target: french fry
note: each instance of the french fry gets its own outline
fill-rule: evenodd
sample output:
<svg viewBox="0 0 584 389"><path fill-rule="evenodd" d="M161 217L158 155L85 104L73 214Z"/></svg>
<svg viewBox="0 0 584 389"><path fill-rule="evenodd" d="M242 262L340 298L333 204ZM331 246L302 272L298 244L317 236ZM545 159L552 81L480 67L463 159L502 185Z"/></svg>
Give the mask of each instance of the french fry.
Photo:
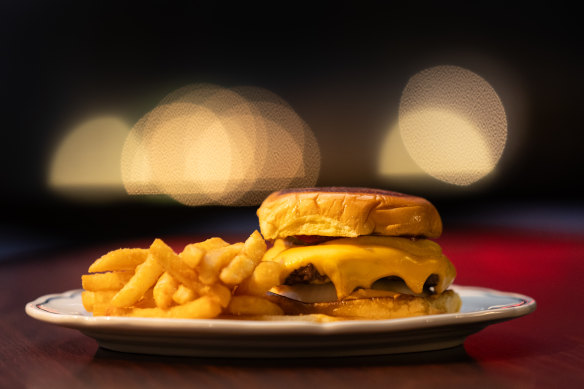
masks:
<svg viewBox="0 0 584 389"><path fill-rule="evenodd" d="M170 309L166 310L159 308L112 308L108 310L107 315L137 317L166 318L180 318L203 319L208 319L217 317L221 312L221 306L214 300L206 295L185 304L172 307Z"/></svg>
<svg viewBox="0 0 584 389"><path fill-rule="evenodd" d="M93 291L83 291L81 294L81 298L82 304L84 307L86 311L91 312L93 311L93 307L95 302L95 296Z"/></svg>
<svg viewBox="0 0 584 389"><path fill-rule="evenodd" d="M256 229L247 239L244 244L243 252L249 257L259 262L262 258L266 251L267 247L265 241L260 233Z"/></svg>
<svg viewBox="0 0 584 389"><path fill-rule="evenodd" d="M262 261L271 261L279 254L283 251L291 247L293 247L293 244L289 241L285 239L278 238L274 242L271 248L268 249L265 253L262 259Z"/></svg>
<svg viewBox="0 0 584 389"><path fill-rule="evenodd" d="M178 281L168 273L164 272L158 280L153 288L153 296L156 306L162 309L166 309L170 307L173 303L173 295L176 291L179 285Z"/></svg>
<svg viewBox="0 0 584 389"><path fill-rule="evenodd" d="M196 290L203 286L199 283L197 272L191 268L167 245L161 239L156 239L151 245L150 250L152 255L165 271L178 281L191 289Z"/></svg>
<svg viewBox="0 0 584 389"><path fill-rule="evenodd" d="M105 309L109 306L113 296L118 292L109 290L103 291L83 291L81 295L83 307L89 312L93 312L94 316L97 316L105 314Z"/></svg>
<svg viewBox="0 0 584 389"><path fill-rule="evenodd" d="M202 242L193 243L187 245L179 255L183 261L193 269L198 266L207 251L228 246L229 244L222 239L218 237L214 237L206 240Z"/></svg>
<svg viewBox="0 0 584 389"><path fill-rule="evenodd" d="M277 262L266 261L258 264L251 276L246 279L238 285L235 294L238 295L246 295L263 296L273 287L281 284L284 280L284 275L285 269L283 265Z"/></svg>
<svg viewBox="0 0 584 389"><path fill-rule="evenodd" d="M115 271L111 272L90 274L86 275L82 275L82 288L88 291L113 290L119 290L130 280L134 273L130 271Z"/></svg>
<svg viewBox="0 0 584 389"><path fill-rule="evenodd" d="M223 247L229 246L229 243L218 237L213 237L201 242L191 244L205 251L208 251Z"/></svg>
<svg viewBox="0 0 584 389"><path fill-rule="evenodd" d="M203 296L207 296L213 299L219 303L222 308L226 308L231 300L232 294L230 289L225 286L219 283L215 283L217 284L207 285L198 292Z"/></svg>
<svg viewBox="0 0 584 389"><path fill-rule="evenodd" d="M191 269L195 269L199 264L203 258L205 254L205 250L193 244L187 245L179 255L179 256Z"/></svg>
<svg viewBox="0 0 584 389"><path fill-rule="evenodd" d="M107 311L111 308L111 304L107 303L97 303L93 305L93 310L92 312L93 316L104 316L108 315Z"/></svg>
<svg viewBox="0 0 584 389"><path fill-rule="evenodd" d="M223 313L240 316L269 317L284 314L274 302L258 296L265 296L268 290L282 282L283 266L275 262L261 262L266 253L266 244L259 231L255 231L243 242L230 244L219 238L211 238L204 241L187 245L179 255L161 239L155 239L149 249L121 249L110 252L92 263L89 273L82 276L82 302L86 310L92 312L94 316L106 315L144 317L181 318L214 318Z"/></svg>
<svg viewBox="0 0 584 389"><path fill-rule="evenodd" d="M227 308L227 312L233 315L239 316L246 315L250 315L254 316L259 315L283 315L283 310L276 304L264 298L255 296L233 296Z"/></svg>
<svg viewBox="0 0 584 389"><path fill-rule="evenodd" d="M238 254L239 254L244 246L244 242L240 242L208 251L201 262L199 268L199 280L203 283L209 285L218 282L219 272Z"/></svg>
<svg viewBox="0 0 584 389"><path fill-rule="evenodd" d="M112 306L120 308L129 307L139 301L146 291L153 286L165 269L161 266L153 255L149 255L145 262L138 266L134 275L112 299Z"/></svg>
<svg viewBox="0 0 584 389"><path fill-rule="evenodd" d="M179 305L187 303L194 300L198 296L196 292L189 288L181 284L180 284L175 292L172 297L172 299L175 303Z"/></svg>
<svg viewBox="0 0 584 389"><path fill-rule="evenodd" d="M169 310L168 317L175 318L194 318L205 319L217 317L222 312L221 307L217 301L208 296L203 296L188 303L173 307Z"/></svg>
<svg viewBox="0 0 584 389"><path fill-rule="evenodd" d="M88 272L93 273L111 271L115 271L134 270L137 266L145 261L149 253L149 249L129 248L124 248L109 252L98 259L89 267Z"/></svg>
<svg viewBox="0 0 584 389"><path fill-rule="evenodd" d="M144 294L141 298L134 306L138 308L152 308L156 307L156 304L153 295L153 288L149 288Z"/></svg>
<svg viewBox="0 0 584 389"><path fill-rule="evenodd" d="M256 229L245 242L243 248L239 254L235 256L229 264L224 268L222 270L219 277L224 284L231 285L235 285L240 283L251 275L255 268L262 259L263 256L267 249L266 244L260 233Z"/></svg>

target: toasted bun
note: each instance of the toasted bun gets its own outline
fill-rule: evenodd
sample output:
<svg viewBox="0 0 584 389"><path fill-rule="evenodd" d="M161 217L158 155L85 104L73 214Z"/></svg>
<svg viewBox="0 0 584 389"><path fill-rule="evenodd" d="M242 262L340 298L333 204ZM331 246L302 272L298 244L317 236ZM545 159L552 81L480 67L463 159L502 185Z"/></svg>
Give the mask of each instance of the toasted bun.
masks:
<svg viewBox="0 0 584 389"><path fill-rule="evenodd" d="M462 304L460 296L452 290L448 290L443 293L430 295L425 297L405 294L397 294L393 297L387 297L356 299L322 303L305 303L278 295L271 295L270 299L282 308L286 315L325 315L330 317L348 319L390 319L426 315L458 312Z"/></svg>
<svg viewBox="0 0 584 389"><path fill-rule="evenodd" d="M433 205L423 198L384 190L361 188L330 187L321 188L288 189L273 193L264 200L257 212L260 228L264 238L270 240L289 236L308 235L351 237L373 234L391 236L421 236L435 239L442 233L442 224L439 214Z"/></svg>

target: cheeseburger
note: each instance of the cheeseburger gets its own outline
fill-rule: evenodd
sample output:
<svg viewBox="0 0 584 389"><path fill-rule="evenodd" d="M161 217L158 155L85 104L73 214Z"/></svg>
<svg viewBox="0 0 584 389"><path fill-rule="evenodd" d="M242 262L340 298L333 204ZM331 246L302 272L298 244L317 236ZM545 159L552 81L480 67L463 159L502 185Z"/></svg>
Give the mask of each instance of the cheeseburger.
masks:
<svg viewBox="0 0 584 389"><path fill-rule="evenodd" d="M328 317L348 319L384 319L457 312L461 305L460 297L453 291L448 289L456 275L455 267L443 254L440 246L430 239L439 237L442 231L442 223L436 208L424 198L378 189L329 187L323 188L289 189L276 192L268 196L257 211L261 233L272 245L263 258L264 261L275 261L284 266L283 283L271 289L269 297L289 315L324 315Z"/></svg>

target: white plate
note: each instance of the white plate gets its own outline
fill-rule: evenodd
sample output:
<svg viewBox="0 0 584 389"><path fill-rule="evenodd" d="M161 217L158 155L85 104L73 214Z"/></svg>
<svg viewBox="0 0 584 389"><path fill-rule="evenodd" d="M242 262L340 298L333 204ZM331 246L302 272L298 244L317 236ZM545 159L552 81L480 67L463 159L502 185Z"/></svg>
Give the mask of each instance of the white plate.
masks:
<svg viewBox="0 0 584 389"><path fill-rule="evenodd" d="M112 350L125 352L183 356L259 358L266 357L315 357L371 355L437 350L461 345L466 337L491 324L523 316L535 310L536 304L534 299L523 295L473 287L452 286L460 295L463 302L461 312L454 314L432 315L401 319L368 321L344 321L325 323L294 321L271 321L134 318L120 317L94 317L83 308L81 301L81 290L43 296L26 305L26 313L35 319L78 330L86 335L96 339L101 347Z"/></svg>

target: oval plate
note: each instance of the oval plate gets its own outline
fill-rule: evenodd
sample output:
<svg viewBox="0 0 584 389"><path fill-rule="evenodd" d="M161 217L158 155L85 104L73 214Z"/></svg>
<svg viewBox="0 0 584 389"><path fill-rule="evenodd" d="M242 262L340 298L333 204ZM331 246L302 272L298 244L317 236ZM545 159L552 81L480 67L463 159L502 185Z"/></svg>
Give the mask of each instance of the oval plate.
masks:
<svg viewBox="0 0 584 389"><path fill-rule="evenodd" d="M534 311L536 307L535 300L527 296L474 287L451 286L461 297L463 303L460 313L422 316L401 319L341 321L322 323L299 321L252 321L248 320L135 318L121 317L95 317L85 310L81 302L81 289L43 296L27 304L25 309L28 315L38 320L78 330L90 337L96 339L102 348L123 352L183 356L255 358L276 357L317 357L375 355L437 350L461 345L466 337L492 324L526 315Z"/></svg>

